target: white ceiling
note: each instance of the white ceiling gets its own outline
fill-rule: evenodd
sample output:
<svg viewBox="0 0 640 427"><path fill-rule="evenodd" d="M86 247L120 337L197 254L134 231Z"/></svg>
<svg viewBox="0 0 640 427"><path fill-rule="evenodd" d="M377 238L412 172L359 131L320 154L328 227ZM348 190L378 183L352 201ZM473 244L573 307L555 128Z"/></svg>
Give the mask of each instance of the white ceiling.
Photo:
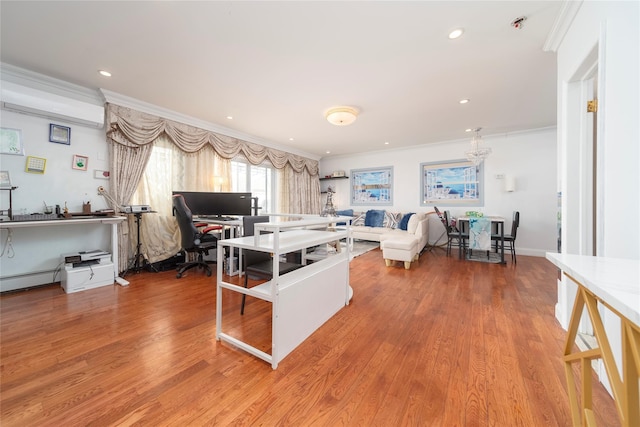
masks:
<svg viewBox="0 0 640 427"><path fill-rule="evenodd" d="M1 62L95 89L102 88L287 147L319 157L387 149L467 138L466 128L483 127L483 135L507 133L556 125L556 55L542 49L563 3L558 1L490 1L288 2L217 2L157 1L117 2L1 1ZM342 104L360 109L358 120L348 127L335 127L324 119L325 110ZM448 40L447 33L458 26L466 29L461 39ZM521 15L528 17L521 30L514 29L509 23ZM112 71L112 78L98 76L99 68ZM458 104L463 97L471 100L467 105Z"/></svg>

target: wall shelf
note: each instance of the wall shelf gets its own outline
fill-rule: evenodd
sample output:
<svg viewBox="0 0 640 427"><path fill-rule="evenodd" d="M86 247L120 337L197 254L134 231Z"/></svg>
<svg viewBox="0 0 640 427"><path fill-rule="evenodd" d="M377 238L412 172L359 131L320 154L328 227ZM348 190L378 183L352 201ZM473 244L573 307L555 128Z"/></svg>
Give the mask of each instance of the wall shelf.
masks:
<svg viewBox="0 0 640 427"><path fill-rule="evenodd" d="M328 180L343 179L347 179L350 177L346 176L342 176L340 177L322 177L318 179L321 181Z"/></svg>

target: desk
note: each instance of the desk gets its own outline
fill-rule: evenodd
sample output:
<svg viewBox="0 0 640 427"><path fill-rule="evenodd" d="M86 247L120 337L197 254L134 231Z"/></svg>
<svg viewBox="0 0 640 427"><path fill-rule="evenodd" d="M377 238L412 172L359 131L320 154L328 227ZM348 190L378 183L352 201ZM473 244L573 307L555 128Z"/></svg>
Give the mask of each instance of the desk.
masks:
<svg viewBox="0 0 640 427"><path fill-rule="evenodd" d="M300 220L280 222L259 223L255 224L255 235L246 237L222 240L218 242L219 247L249 249L273 254L273 276L271 280L251 288L246 288L223 280L222 269L222 251L218 250L216 315L216 339L225 341L253 355L271 363L273 369L277 368L279 362L324 323L342 308L348 304L353 292L349 285L349 263L350 253L348 245L345 251L298 269L283 276L279 275L279 259L281 255L323 244L349 237L350 230L338 231L320 231L312 228L330 225L336 219L320 217L310 218L306 217ZM223 320L223 288L264 300L272 304L271 336L272 340L271 355L232 335L230 331L225 331ZM250 312L245 312L245 316L251 316ZM269 234L260 234L266 230Z"/></svg>
<svg viewBox="0 0 640 427"><path fill-rule="evenodd" d="M220 239L225 239L225 228L229 228L229 238L233 239L240 236L241 234L243 223L242 218L238 219L230 220L202 217L196 217L193 221L208 224L219 225L223 226ZM242 275L241 271L242 259L242 251L239 249L238 258L238 268L235 270L233 260L234 255L233 250L230 250L227 259L229 267L228 275L234 276L239 274Z"/></svg>
<svg viewBox="0 0 640 427"><path fill-rule="evenodd" d="M0 222L0 229L4 229L11 230L17 228L51 227L54 226L68 226L84 224L103 224L111 226L111 251L114 268L114 280L123 285L128 285L127 281L119 277L118 266L118 242L117 225L126 219L121 216L112 216L110 217L101 217L60 219L28 221L4 221Z"/></svg>
<svg viewBox="0 0 640 427"><path fill-rule="evenodd" d="M594 425L591 378L591 360L602 359L611 387L622 425L626 427L640 426L640 261L634 260L551 253L547 253L546 258L563 271L564 275L579 287L571 316L564 348L564 360L573 425ZM620 318L622 359L621 371L617 366L597 304L602 304ZM583 351L573 352L580 322L585 306L590 318L599 348ZM579 402L576 390L576 379L571 365L580 361L583 381L581 402ZM583 416L586 423L580 423Z"/></svg>
<svg viewBox="0 0 640 427"><path fill-rule="evenodd" d="M505 220L503 217L495 216L485 216L479 218L485 218L490 220L493 228L494 223L499 230L501 251L500 249L500 259L498 263L505 264L504 255L504 226ZM459 237L461 243L462 241L463 224L466 223L469 229L469 222L472 217L465 216L457 218L457 225L459 232ZM459 256L461 260L464 255L463 247L462 243L459 247ZM487 262L492 262L488 257ZM491 232L489 235L489 240L491 237Z"/></svg>

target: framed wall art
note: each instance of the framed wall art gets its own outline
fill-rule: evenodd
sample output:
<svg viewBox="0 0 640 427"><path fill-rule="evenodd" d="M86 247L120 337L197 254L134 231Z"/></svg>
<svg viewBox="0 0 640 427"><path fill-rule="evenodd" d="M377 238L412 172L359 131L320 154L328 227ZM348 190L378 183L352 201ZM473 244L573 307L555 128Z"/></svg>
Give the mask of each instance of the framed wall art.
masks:
<svg viewBox="0 0 640 427"><path fill-rule="evenodd" d="M440 162L421 163L420 167L421 181L421 206L431 206L440 204L450 206L483 206L484 202L483 175L482 163L478 165L463 159Z"/></svg>
<svg viewBox="0 0 640 427"><path fill-rule="evenodd" d="M3 154L24 155L24 147L22 141L22 133L20 129L4 128L0 128L0 153Z"/></svg>
<svg viewBox="0 0 640 427"><path fill-rule="evenodd" d="M393 167L379 167L381 168L355 169L350 171L351 187L351 205L393 205Z"/></svg>
<svg viewBox="0 0 640 427"><path fill-rule="evenodd" d="M10 175L8 171L0 171L0 188L5 189L11 189L12 187L11 182Z"/></svg>
<svg viewBox="0 0 640 427"><path fill-rule="evenodd" d="M73 158L73 162L72 167L73 169L86 171L87 170L88 160L88 156L74 155Z"/></svg>
<svg viewBox="0 0 640 427"><path fill-rule="evenodd" d="M33 156L27 156L25 168L25 172L39 174L44 174L46 167L46 160L47 159Z"/></svg>
<svg viewBox="0 0 640 427"><path fill-rule="evenodd" d="M70 145L70 137L71 129L72 128L54 124L50 124L49 137L49 141L52 142L61 144Z"/></svg>

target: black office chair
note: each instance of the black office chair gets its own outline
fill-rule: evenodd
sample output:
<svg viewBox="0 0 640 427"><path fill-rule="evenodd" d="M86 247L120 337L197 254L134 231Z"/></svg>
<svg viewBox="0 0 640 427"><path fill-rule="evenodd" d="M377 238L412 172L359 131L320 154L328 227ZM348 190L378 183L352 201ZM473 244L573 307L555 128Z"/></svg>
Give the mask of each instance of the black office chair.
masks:
<svg viewBox="0 0 640 427"><path fill-rule="evenodd" d="M459 230L457 226L453 225L450 218L450 212L446 209L443 214L444 219L443 223L446 227L448 239L447 244L447 255L449 256L451 251L451 247L453 246L462 248L463 252L466 250L466 242L469 238L469 232L464 230Z"/></svg>
<svg viewBox="0 0 640 427"><path fill-rule="evenodd" d="M184 198L180 193L173 195L173 213L177 220L180 231L182 249L188 253L197 253L197 259L194 261L189 261L182 263L177 266L177 278L181 278L185 271L196 267L205 269L207 276L211 276L212 272L208 262L204 261L204 255L208 254L210 250L217 247L218 236L208 233L221 227L217 226L209 227L200 230L197 228L193 221L192 212L186 204Z"/></svg>
<svg viewBox="0 0 640 427"><path fill-rule="evenodd" d="M252 280L270 280L273 276L273 259L270 253L244 249L242 251L242 262L244 274L244 287L248 288L248 280L250 275ZM243 236L254 236L254 224L262 222L268 222L270 216L265 215L261 216L247 216L243 217ZM279 262L279 274L283 275L302 267L301 264L286 262ZM246 294L242 295L241 315L244 314L244 310L246 298Z"/></svg>
<svg viewBox="0 0 640 427"><path fill-rule="evenodd" d="M519 211L514 211L513 214L511 228L511 234L504 234L504 242L505 248L509 248L511 252L512 260L515 263L517 263L515 248L515 242L519 225L520 218ZM502 249L500 246L501 236L498 234L492 234L492 240L494 241L496 253L500 249Z"/></svg>

